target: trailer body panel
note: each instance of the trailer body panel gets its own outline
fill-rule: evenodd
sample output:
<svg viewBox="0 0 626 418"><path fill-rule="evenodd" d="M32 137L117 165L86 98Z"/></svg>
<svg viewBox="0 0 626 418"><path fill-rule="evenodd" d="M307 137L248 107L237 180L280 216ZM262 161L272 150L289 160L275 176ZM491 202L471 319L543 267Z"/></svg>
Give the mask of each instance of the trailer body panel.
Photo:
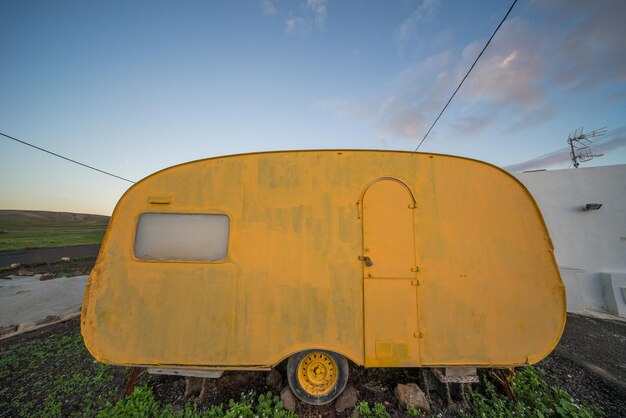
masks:
<svg viewBox="0 0 626 418"><path fill-rule="evenodd" d="M97 360L113 364L163 366L203 369L254 369L274 365L296 352L314 347L342 354L358 364L370 366L510 366L538 362L556 346L565 324L565 291L555 261L550 237L534 200L521 183L503 170L485 163L453 156L389 151L328 150L247 154L200 160L162 170L133 185L120 200L112 216L99 255L88 282L82 312L82 331L87 347ZM143 218L156 220L158 232L139 227ZM175 231L185 231L183 240Z"/></svg>

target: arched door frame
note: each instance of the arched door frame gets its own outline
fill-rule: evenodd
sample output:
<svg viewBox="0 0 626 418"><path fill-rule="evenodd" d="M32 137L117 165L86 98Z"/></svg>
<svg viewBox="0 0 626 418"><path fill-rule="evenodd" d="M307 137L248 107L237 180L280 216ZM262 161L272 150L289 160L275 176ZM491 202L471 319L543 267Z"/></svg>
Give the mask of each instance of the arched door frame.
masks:
<svg viewBox="0 0 626 418"><path fill-rule="evenodd" d="M365 195L371 186L378 182L383 181L389 180L390 181L394 181L402 185L408 192L413 202L413 209L417 205L415 196L413 192L407 184L403 181L397 178L391 177L381 177L376 179L375 179L368 183L365 187L362 192L359 200L357 203L359 206L359 211L358 215L361 220L363 216L363 204Z"/></svg>

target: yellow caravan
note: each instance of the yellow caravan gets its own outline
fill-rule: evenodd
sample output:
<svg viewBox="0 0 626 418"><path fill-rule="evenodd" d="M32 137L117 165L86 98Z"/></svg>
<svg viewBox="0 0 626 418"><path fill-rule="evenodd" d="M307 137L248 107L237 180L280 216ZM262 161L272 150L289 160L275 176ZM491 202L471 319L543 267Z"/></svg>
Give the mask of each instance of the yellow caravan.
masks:
<svg viewBox="0 0 626 418"><path fill-rule="evenodd" d="M328 403L343 390L348 376L347 359L366 367L507 367L534 363L547 356L559 341L565 322L565 291L554 259L552 243L538 207L525 187L507 172L483 162L452 156L396 151L326 150L259 153L205 159L167 168L138 182L123 195L114 211L95 266L88 280L82 312L82 335L91 354L101 362L145 367L185 375L210 375L225 370L267 370L288 358L288 381L295 394L307 403Z"/></svg>

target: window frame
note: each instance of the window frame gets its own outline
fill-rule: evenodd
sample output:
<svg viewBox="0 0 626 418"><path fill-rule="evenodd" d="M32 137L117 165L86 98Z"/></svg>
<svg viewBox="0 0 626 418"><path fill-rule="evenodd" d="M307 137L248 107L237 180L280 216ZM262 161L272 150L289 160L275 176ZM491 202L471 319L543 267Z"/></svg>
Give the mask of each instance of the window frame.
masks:
<svg viewBox="0 0 626 418"><path fill-rule="evenodd" d="M145 211L137 214L134 218L134 225L131 243L130 242L132 259L137 262L154 263L203 264L223 264L230 261L232 234L232 217L226 213L217 211L213 212L206 212L158 211ZM153 259L141 258L137 256L135 249L140 218L145 214L168 215L212 215L225 216L228 220L228 240L226 246L226 255L223 259L217 260L196 260L174 259Z"/></svg>

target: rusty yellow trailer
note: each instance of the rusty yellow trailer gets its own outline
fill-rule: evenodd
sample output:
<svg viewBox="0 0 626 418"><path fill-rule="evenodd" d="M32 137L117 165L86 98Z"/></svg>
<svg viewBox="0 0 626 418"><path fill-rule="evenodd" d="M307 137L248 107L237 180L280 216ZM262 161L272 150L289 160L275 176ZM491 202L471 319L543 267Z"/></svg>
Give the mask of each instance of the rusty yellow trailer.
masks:
<svg viewBox="0 0 626 418"><path fill-rule="evenodd" d="M82 333L89 351L100 362L168 369L181 373L236 369L268 369L288 358L288 379L297 396L310 403L327 403L341 392L347 378L347 359L367 367L447 367L454 366L507 367L534 363L547 356L559 341L565 322L565 291L554 259L552 243L537 205L521 183L501 169L482 162L459 157L409 152L340 150L257 153L213 158L186 163L157 172L132 186L119 201L111 219L97 261L88 281L82 312Z"/></svg>

